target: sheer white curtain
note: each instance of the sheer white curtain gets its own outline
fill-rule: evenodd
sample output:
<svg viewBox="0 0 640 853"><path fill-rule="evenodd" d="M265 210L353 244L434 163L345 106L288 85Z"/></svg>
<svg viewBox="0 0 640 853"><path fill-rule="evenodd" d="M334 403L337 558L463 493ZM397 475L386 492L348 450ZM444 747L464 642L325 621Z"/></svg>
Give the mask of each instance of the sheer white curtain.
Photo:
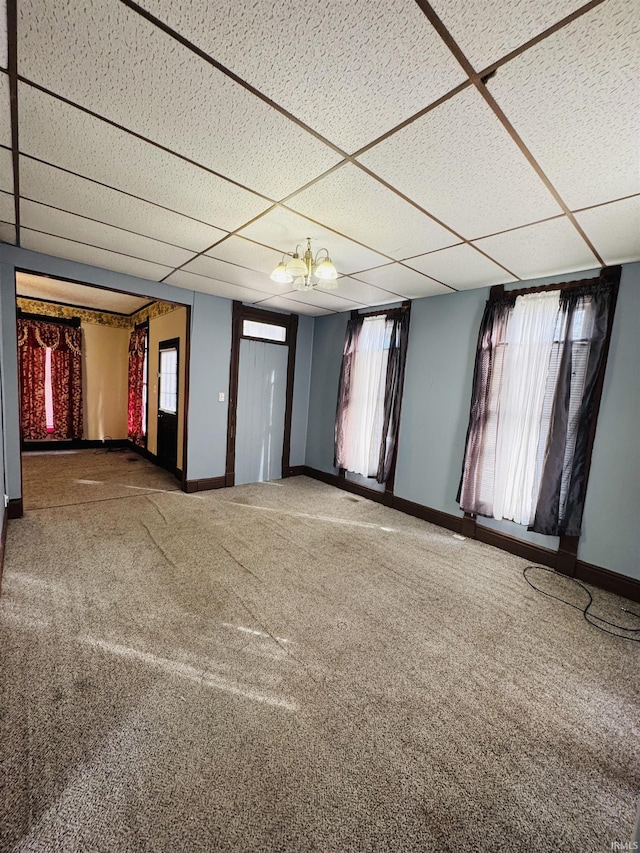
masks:
<svg viewBox="0 0 640 853"><path fill-rule="evenodd" d="M517 298L507 328L498 413L495 462L494 501L494 518L508 519L524 525L530 525L536 508L539 479L536 475L537 450L541 446L546 446L547 436L541 434L541 429L548 429L548 420L540 422L549 371L550 359L556 334L559 315L559 290L526 295Z"/></svg>
<svg viewBox="0 0 640 853"><path fill-rule="evenodd" d="M344 433L345 441L343 456L343 467L350 471L368 477L375 477L378 467L384 413L385 391L388 355L388 326L393 325L384 315L364 318L358 342L358 348L355 354L351 383L351 395L346 416Z"/></svg>

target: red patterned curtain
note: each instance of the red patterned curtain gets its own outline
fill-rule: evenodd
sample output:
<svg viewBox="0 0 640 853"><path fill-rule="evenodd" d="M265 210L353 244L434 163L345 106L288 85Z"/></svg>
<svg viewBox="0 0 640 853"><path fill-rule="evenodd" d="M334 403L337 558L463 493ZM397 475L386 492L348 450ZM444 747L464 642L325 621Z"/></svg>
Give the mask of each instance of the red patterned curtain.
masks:
<svg viewBox="0 0 640 853"><path fill-rule="evenodd" d="M144 445L143 404L144 374L144 364L147 333L147 328L133 329L130 336L129 351L128 384L128 438L138 445Z"/></svg>
<svg viewBox="0 0 640 853"><path fill-rule="evenodd" d="M22 416L23 436L25 440L39 440L46 437L45 388L45 366L46 348L51 349L51 376L54 419L54 439L81 439L83 430L82 399L82 329L41 321L18 319L18 330L22 392Z"/></svg>
<svg viewBox="0 0 640 853"><path fill-rule="evenodd" d="M21 390L21 420L23 440L39 440L47 438L45 400L45 361L46 349L42 347L36 339L34 325L30 321L18 319L18 341L20 384Z"/></svg>

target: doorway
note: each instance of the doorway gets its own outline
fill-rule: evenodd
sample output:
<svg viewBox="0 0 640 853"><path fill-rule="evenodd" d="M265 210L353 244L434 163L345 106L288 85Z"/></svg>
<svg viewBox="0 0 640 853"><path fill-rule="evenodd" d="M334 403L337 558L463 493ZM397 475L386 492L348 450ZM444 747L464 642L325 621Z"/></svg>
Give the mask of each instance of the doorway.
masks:
<svg viewBox="0 0 640 853"><path fill-rule="evenodd" d="M279 479L291 475L289 462L295 355L298 319L296 315L287 315L246 306L234 301L232 352L227 455L226 486Z"/></svg>

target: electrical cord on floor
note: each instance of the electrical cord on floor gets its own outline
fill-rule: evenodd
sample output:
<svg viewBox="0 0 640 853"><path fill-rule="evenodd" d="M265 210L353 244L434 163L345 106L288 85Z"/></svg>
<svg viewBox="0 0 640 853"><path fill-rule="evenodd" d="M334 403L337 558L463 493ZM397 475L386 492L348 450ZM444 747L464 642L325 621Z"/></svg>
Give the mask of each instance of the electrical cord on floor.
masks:
<svg viewBox="0 0 640 853"><path fill-rule="evenodd" d="M622 631L633 633L640 633L640 627L632 628L611 622L590 612L593 602L593 598L588 588L578 580L561 574L550 568L534 565L529 565L523 571L523 577L531 588L549 597L559 601L581 612L586 622L596 628L610 635L634 642L640 642L640 637L632 637L609 630L602 626L599 622ZM528 576L529 570L537 570L549 573L572 582L586 592L589 600L585 607L581 607L561 597L545 591L533 583ZM640 614L622 607L623 611L640 620Z"/></svg>

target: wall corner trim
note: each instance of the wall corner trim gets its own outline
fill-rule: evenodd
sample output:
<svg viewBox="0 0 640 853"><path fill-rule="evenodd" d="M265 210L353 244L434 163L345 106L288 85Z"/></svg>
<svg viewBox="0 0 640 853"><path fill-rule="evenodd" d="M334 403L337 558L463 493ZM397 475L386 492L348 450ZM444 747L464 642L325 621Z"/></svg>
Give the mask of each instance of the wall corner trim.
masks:
<svg viewBox="0 0 640 853"><path fill-rule="evenodd" d="M2 530L0 538L0 594L1 592L1 587L3 572L4 561L6 542L8 523L8 508L5 507L2 520Z"/></svg>
<svg viewBox="0 0 640 853"><path fill-rule="evenodd" d="M222 476L192 480L186 480L183 487L183 491L189 494L201 491L206 491L218 489L226 487L225 475Z"/></svg>
<svg viewBox="0 0 640 853"><path fill-rule="evenodd" d="M22 497L18 498L14 498L10 499L8 504L7 511L7 515L8 519L20 519L23 515L23 501Z"/></svg>

